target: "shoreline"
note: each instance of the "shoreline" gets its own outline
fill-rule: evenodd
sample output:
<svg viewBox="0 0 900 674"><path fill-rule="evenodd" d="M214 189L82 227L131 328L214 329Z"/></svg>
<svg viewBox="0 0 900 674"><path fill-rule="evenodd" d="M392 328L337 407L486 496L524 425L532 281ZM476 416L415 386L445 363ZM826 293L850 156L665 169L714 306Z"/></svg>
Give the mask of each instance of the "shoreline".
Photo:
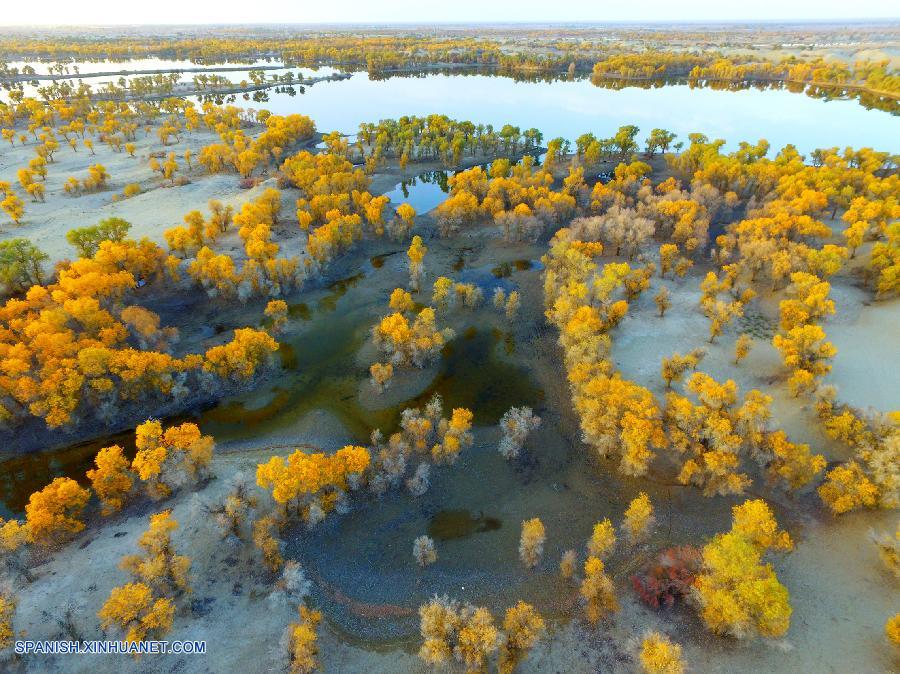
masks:
<svg viewBox="0 0 900 674"><path fill-rule="evenodd" d="M237 72L253 70L275 70L288 69L292 66L281 65L249 66L242 67L238 66L181 68L165 68L138 70L105 71L71 74L40 74L30 75L20 74L13 76L6 76L0 77L0 84L36 81L55 81L71 79L76 80L104 77L123 76L134 76L164 74L187 73L232 72Z"/></svg>
<svg viewBox="0 0 900 674"><path fill-rule="evenodd" d="M152 101L165 100L171 98L185 98L191 96L209 96L218 97L271 89L282 86L312 86L318 83L329 81L341 81L349 79L353 75L341 73L331 75L288 82L268 82L260 84L249 85L245 87L239 86L221 89L174 90L167 93L151 93L135 96L127 95L123 97L111 95L93 95L90 100L99 101Z"/></svg>

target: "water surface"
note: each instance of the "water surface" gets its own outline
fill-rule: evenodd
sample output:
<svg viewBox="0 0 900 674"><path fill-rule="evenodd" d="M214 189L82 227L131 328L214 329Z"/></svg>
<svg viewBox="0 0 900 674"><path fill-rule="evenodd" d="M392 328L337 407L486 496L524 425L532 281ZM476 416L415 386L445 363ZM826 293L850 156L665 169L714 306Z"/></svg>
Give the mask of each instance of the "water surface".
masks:
<svg viewBox="0 0 900 674"><path fill-rule="evenodd" d="M499 76L430 74L416 77L370 80L366 73L355 73L350 79L317 84L298 96L270 91L260 105L278 114L303 113L313 118L320 130L355 133L360 123L411 115L445 114L451 117L500 127L507 122L523 128L538 128L546 139L561 136L571 140L588 131L600 137L610 137L620 125L634 124L640 127L642 140L652 128L664 128L677 133L685 142L689 133L698 132L727 141L726 148L734 149L741 140L755 141L764 137L776 149L792 142L802 152L833 146L873 147L883 151L900 152L900 136L897 118L886 112L866 109L854 100L823 100L784 90L719 90L672 84L656 88L627 87L618 90L598 87L586 80L548 82L519 82Z"/></svg>

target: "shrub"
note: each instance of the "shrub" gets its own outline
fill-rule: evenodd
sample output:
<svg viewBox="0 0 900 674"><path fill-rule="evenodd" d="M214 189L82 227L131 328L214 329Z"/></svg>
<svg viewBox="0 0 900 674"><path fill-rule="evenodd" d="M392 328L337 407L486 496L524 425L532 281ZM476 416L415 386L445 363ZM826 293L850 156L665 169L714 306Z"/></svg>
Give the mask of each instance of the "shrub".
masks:
<svg viewBox="0 0 900 674"><path fill-rule="evenodd" d="M661 551L653 562L631 577L633 587L643 603L652 608L657 609L664 605L669 608L689 594L695 578L699 570L702 559L701 551L693 546L686 545L666 549Z"/></svg>
<svg viewBox="0 0 900 674"><path fill-rule="evenodd" d="M125 185L123 189L123 196L126 198L131 198L138 195L143 191L140 185L136 183L130 183Z"/></svg>

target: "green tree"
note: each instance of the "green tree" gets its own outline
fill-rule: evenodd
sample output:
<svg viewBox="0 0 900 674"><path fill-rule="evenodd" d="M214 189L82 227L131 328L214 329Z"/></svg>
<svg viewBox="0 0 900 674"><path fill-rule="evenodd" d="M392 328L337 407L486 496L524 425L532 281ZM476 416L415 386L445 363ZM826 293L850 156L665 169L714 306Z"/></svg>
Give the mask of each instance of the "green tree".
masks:
<svg viewBox="0 0 900 674"><path fill-rule="evenodd" d="M42 264L49 257L24 237L0 242L0 282L4 285L7 292L12 293L23 292L33 285L43 283Z"/></svg>
<svg viewBox="0 0 900 674"><path fill-rule="evenodd" d="M677 135L664 129L654 128L650 133L646 142L646 153L647 157L652 157L656 151L667 152L669 147Z"/></svg>
<svg viewBox="0 0 900 674"><path fill-rule="evenodd" d="M101 243L107 240L117 242L121 241L127 236L132 224L121 218L113 217L100 221L97 225L73 229L66 233L67 242L76 249L81 257L89 258L95 255Z"/></svg>
<svg viewBox="0 0 900 674"><path fill-rule="evenodd" d="M623 161L638 150L638 146L635 139L639 131L639 127L632 125L627 125L619 128L617 132L610 141L617 152L621 161Z"/></svg>

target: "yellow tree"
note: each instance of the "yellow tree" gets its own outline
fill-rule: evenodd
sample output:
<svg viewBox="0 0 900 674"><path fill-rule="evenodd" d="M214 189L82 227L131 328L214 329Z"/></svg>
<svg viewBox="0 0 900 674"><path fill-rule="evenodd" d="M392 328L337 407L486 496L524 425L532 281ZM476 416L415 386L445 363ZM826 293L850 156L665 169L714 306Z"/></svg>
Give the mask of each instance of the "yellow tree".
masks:
<svg viewBox="0 0 900 674"><path fill-rule="evenodd" d="M299 514L311 527L337 506L339 500L347 490L358 483L360 476L370 465L371 457L367 448L347 445L331 455L318 452L309 454L298 449L286 458L274 455L268 462L257 465L256 479L258 486L271 491L274 499L285 510Z"/></svg>
<svg viewBox="0 0 900 674"><path fill-rule="evenodd" d="M177 596L185 592L190 592L188 573L191 563L188 557L176 554L171 539L171 534L178 526L178 522L171 517L171 511L167 510L150 516L150 527L140 537L138 543L144 552L138 555L128 555L122 558L120 566L134 576L135 580L150 587L157 593L164 596Z"/></svg>
<svg viewBox="0 0 900 674"><path fill-rule="evenodd" d="M81 192L82 188L81 182L76 178L74 176L70 176L65 182L63 186L64 190L67 194L73 195L77 195Z"/></svg>
<svg viewBox="0 0 900 674"><path fill-rule="evenodd" d="M626 510L622 526L627 540L632 544L639 542L648 536L655 523L654 510L651 501L646 493L640 492L637 498L633 499Z"/></svg>
<svg viewBox="0 0 900 674"><path fill-rule="evenodd" d="M454 408L449 420L441 420L438 426L438 432L440 436L440 442L431 447L431 456L433 461L438 464L447 463L453 463L462 449L470 447L473 441L473 437L470 431L474 414L466 408Z"/></svg>
<svg viewBox="0 0 900 674"><path fill-rule="evenodd" d="M668 637L657 632L650 632L643 639L639 658L642 669L645 674L683 674L685 667L681 654L681 646L672 642Z"/></svg>
<svg viewBox="0 0 900 674"><path fill-rule="evenodd" d="M45 192L45 187L43 183L33 183L28 185L26 189L29 194L35 202L39 201L43 202L45 200L44 196Z"/></svg>
<svg viewBox="0 0 900 674"><path fill-rule="evenodd" d="M34 179L34 171L28 168L20 168L17 172L17 178L22 188L27 190L29 186L33 183Z"/></svg>
<svg viewBox="0 0 900 674"><path fill-rule="evenodd" d="M669 291L664 285L654 298L656 304L659 312L659 316L663 317L668 308L671 306L671 302L669 298Z"/></svg>
<svg viewBox="0 0 900 674"><path fill-rule="evenodd" d="M432 303L441 311L445 311L449 306L452 296L451 294L455 285L452 280L442 276L437 279L433 285Z"/></svg>
<svg viewBox="0 0 900 674"><path fill-rule="evenodd" d="M714 299L703 303L702 308L704 313L710 321L709 336L709 342L713 343L716 337L722 334L723 330L735 317L743 315L743 305L740 301L726 302Z"/></svg>
<svg viewBox="0 0 900 674"><path fill-rule="evenodd" d="M201 434L196 424L188 423L170 427L164 431L159 421L148 421L135 428L137 453L132 463L132 468L145 483L151 497L162 498L169 495L178 484L193 483L206 478L214 447L213 437Z"/></svg>
<svg viewBox="0 0 900 674"><path fill-rule="evenodd" d="M826 474L826 480L817 490L820 497L835 515L842 514L863 507L873 508L878 502L879 492L877 487L865 474L859 464L854 461L850 461L846 464L837 466Z"/></svg>
<svg viewBox="0 0 900 674"><path fill-rule="evenodd" d="M252 534L254 544L261 552L265 566L270 571L276 571L285 563L281 553L281 542L278 537L279 529L278 519L274 514L254 520Z"/></svg>
<svg viewBox="0 0 900 674"><path fill-rule="evenodd" d="M517 315L520 305L520 296L518 291L512 291L508 295L504 311L506 319L509 321L513 321Z"/></svg>
<svg viewBox="0 0 900 674"><path fill-rule="evenodd" d="M387 196L382 195L377 197L372 198L365 203L362 209L368 223L377 235L382 235L384 231L384 219L383 217L384 209L390 201Z"/></svg>
<svg viewBox="0 0 900 674"><path fill-rule="evenodd" d="M204 288L210 297L232 298L237 295L241 277L236 271L233 258L226 254L216 254L209 248L205 246L198 251L195 259L191 261L188 267L188 272L191 277ZM174 243L181 245L181 233L171 235L179 237ZM184 228L173 228L177 230L185 231Z"/></svg>
<svg viewBox="0 0 900 674"><path fill-rule="evenodd" d="M621 455L619 469L624 475L638 476L645 474L654 455L650 447L662 447L665 441L658 409L652 394L649 390L623 378L618 373L608 376L598 373L582 382L575 380L573 403L581 418L581 427L585 441L604 457L617 452ZM570 381L575 375L573 370L570 374ZM576 376L581 377L581 369Z"/></svg>
<svg viewBox="0 0 900 674"><path fill-rule="evenodd" d="M251 512L257 505L257 498L251 491L251 485L242 472L237 472L230 480L230 488L224 496L203 508L213 516L223 538L237 541L248 540L245 525Z"/></svg>
<svg viewBox="0 0 900 674"><path fill-rule="evenodd" d="M671 388L672 382L681 380L685 373L689 370L695 370L706 354L705 350L701 349L695 349L695 350L683 356L679 353L675 353L671 356L662 360L661 365L661 375L666 384L667 388Z"/></svg>
<svg viewBox="0 0 900 674"><path fill-rule="evenodd" d="M175 180L175 175L178 168L178 164L174 152L170 152L167 156L166 160L162 165L162 170L163 178L171 181L174 186Z"/></svg>
<svg viewBox="0 0 900 674"><path fill-rule="evenodd" d="M287 323L288 305L284 300L270 300L267 304L264 310L264 314L272 323L271 328L272 332L277 334L282 331Z"/></svg>
<svg viewBox="0 0 900 674"><path fill-rule="evenodd" d="M832 343L828 342L824 331L819 325L805 324L791 329L784 334L776 334L773 339L773 345L781 352L783 363L793 371L787 384L795 397L810 393L815 390L818 380L832 369L828 361L836 355L837 350Z"/></svg>
<svg viewBox="0 0 900 674"><path fill-rule="evenodd" d="M316 629L323 615L318 611L309 609L302 605L298 607L299 621L289 625L287 633L288 637L287 643L289 663L288 670L291 674L310 674L320 667L317 658L318 653L317 634Z"/></svg>
<svg viewBox="0 0 900 674"><path fill-rule="evenodd" d="M422 535L413 540L413 556L419 566L423 568L437 562L437 552L436 552L433 539L426 535Z"/></svg>
<svg viewBox="0 0 900 674"><path fill-rule="evenodd" d="M5 650L11 646L15 637L15 632L13 628L13 621L17 604L15 596L9 591L0 591L0 650Z"/></svg>
<svg viewBox="0 0 900 674"><path fill-rule="evenodd" d="M497 649L499 645L499 633L494 624L493 618L486 608L480 607L464 606L459 613L459 629L456 636L457 641L453 651L457 660L465 664L468 671L475 672L483 671L489 658Z"/></svg>
<svg viewBox="0 0 900 674"><path fill-rule="evenodd" d="M794 396L812 392L816 388L818 380L830 371L831 367L826 361L836 355L836 348L829 342L825 341L825 332L816 322L827 316L834 313L834 302L828 298L830 287L829 283L805 272L797 272L791 275L791 284L788 290L789 298L780 302L780 331L773 339L773 344L781 353L784 364L793 371L788 383Z"/></svg>
<svg viewBox="0 0 900 674"><path fill-rule="evenodd" d="M5 193L5 197L0 203L0 207L17 226L20 223L24 215L24 205L20 198L10 191Z"/></svg>
<svg viewBox="0 0 900 674"><path fill-rule="evenodd" d="M503 639L498 664L498 673L503 674L511 674L530 649L536 644L543 634L546 628L544 620L531 604L520 601L514 606L509 608L506 612L503 624Z"/></svg>
<svg viewBox="0 0 900 674"><path fill-rule="evenodd" d="M0 517L0 560L12 575L20 574L30 583L33 579L27 564L28 544L32 542L31 532L27 524L14 519L5 521Z"/></svg>
<svg viewBox="0 0 900 674"><path fill-rule="evenodd" d="M610 520L607 518L602 521L595 524L592 533L591 537L588 541L587 547L589 555L600 559L604 559L611 553L615 546L616 538L613 525Z"/></svg>
<svg viewBox="0 0 900 674"><path fill-rule="evenodd" d="M447 664L452 656L453 647L460 624L457 604L446 597L436 597L419 608L420 624L420 632L424 641L418 653L419 657L428 665L437 666Z"/></svg>
<svg viewBox="0 0 900 674"><path fill-rule="evenodd" d="M812 481L827 466L824 456L812 454L808 445L790 442L783 431L775 431L766 438L765 450L761 458L767 460L766 473L770 482L782 482L788 489L799 489Z"/></svg>
<svg viewBox="0 0 900 674"><path fill-rule="evenodd" d="M538 517L523 521L520 539L519 550L520 558L527 568L534 568L538 564L543 553L543 547L545 540L545 532L544 525Z"/></svg>
<svg viewBox="0 0 900 674"><path fill-rule="evenodd" d="M561 557L559 568L561 577L566 580L569 580L573 577L577 563L577 553L573 548L565 551Z"/></svg>
<svg viewBox="0 0 900 674"><path fill-rule="evenodd" d="M393 366L390 362L386 363L382 363L376 362L371 365L369 371L372 384L375 386L379 393L383 392L389 385L394 373Z"/></svg>
<svg viewBox="0 0 900 674"><path fill-rule="evenodd" d="M589 622L594 625L606 616L618 610L619 606L615 596L613 582L606 573L603 561L596 557L589 556L584 565L584 576L580 588L580 594L585 603L586 616Z"/></svg>
<svg viewBox="0 0 900 674"><path fill-rule="evenodd" d="M667 394L666 423L671 445L680 454L690 453L690 457L683 464L679 479L684 484L692 483L702 488L705 496L742 493L750 484L749 476L736 472L740 467L742 454L746 449L763 464L773 457L766 444L771 398L753 389L746 393L740 406L736 406L738 390L733 380L719 383L701 371L691 375L686 388L697 396L699 404L695 405L688 398L672 393Z"/></svg>
<svg viewBox="0 0 900 674"><path fill-rule="evenodd" d="M392 222L388 227L390 235L397 240L402 240L412 229L414 225L416 214L415 210L409 203L402 203L397 207L396 216Z"/></svg>
<svg viewBox="0 0 900 674"><path fill-rule="evenodd" d="M87 471L86 476L91 482L94 491L101 501L103 514L107 515L119 510L132 489L133 483L132 475L129 469L129 461L123 454L122 448L116 445L100 449L95 458L96 468Z"/></svg>
<svg viewBox="0 0 900 674"><path fill-rule="evenodd" d="M780 301L780 330L788 333L791 329L811 323L816 323L828 315L834 314L835 310L834 302L827 297L830 291L830 284L814 275L803 272L796 272L791 275L792 282L787 291L790 298Z"/></svg>
<svg viewBox="0 0 900 674"><path fill-rule="evenodd" d="M83 180L84 189L91 191L101 190L106 186L110 176L105 167L99 163L88 167L88 177Z"/></svg>
<svg viewBox="0 0 900 674"><path fill-rule="evenodd" d="M877 241L873 246L871 253L869 267L866 274L867 278L871 275L875 275L876 296L880 298L889 296L897 292L900 287L900 222L895 222L887 227L887 241Z"/></svg>
<svg viewBox="0 0 900 674"><path fill-rule="evenodd" d="M895 649L900 650L900 612L888 619L885 625L885 633L889 642Z"/></svg>
<svg viewBox="0 0 900 674"><path fill-rule="evenodd" d="M701 615L710 630L717 634L728 634L738 638L746 638L758 635L771 638L783 636L789 627L791 611L788 591L778 580L771 565L762 563L763 554L770 549L790 550L793 544L789 536L778 528L771 512L763 501L757 499L735 507L732 529L728 533L716 535L703 549L703 567L695 582Z"/></svg>
<svg viewBox="0 0 900 674"><path fill-rule="evenodd" d="M900 523L899 523L893 535L889 532L876 533L873 531L869 533L879 552L879 555L887 569L898 579L900 579Z"/></svg>
<svg viewBox="0 0 900 674"><path fill-rule="evenodd" d="M409 263L410 287L415 293L420 290L421 281L424 274L424 265L423 261L428 249L424 245L420 236L415 235L407 252Z"/></svg>
<svg viewBox="0 0 900 674"><path fill-rule="evenodd" d="M234 210L231 205L225 205L214 199L208 200L208 207L210 211L210 216L209 225L217 229L220 234L226 232L233 220ZM207 231L207 238L213 239L214 237Z"/></svg>
<svg viewBox="0 0 900 674"><path fill-rule="evenodd" d="M674 264L679 254L679 247L675 244L669 243L667 244L662 244L659 249L660 263L660 276L663 277L674 268Z"/></svg>
<svg viewBox="0 0 900 674"><path fill-rule="evenodd" d="M30 169L43 180L45 180L48 172L47 167L47 160L40 156L38 156L29 161L29 169Z"/></svg>
<svg viewBox="0 0 900 674"><path fill-rule="evenodd" d="M67 535L79 532L84 529L84 523L78 518L89 500L90 492L72 479L61 477L55 479L42 490L31 495L25 509L27 525L34 540L41 543L50 544Z"/></svg>
<svg viewBox="0 0 900 674"><path fill-rule="evenodd" d="M378 347L389 356L390 360L395 366L410 365L421 367L437 355L454 333L451 329L436 330L434 309L427 307L420 311L411 324L408 318L399 312L386 316L373 329L373 340Z"/></svg>
<svg viewBox="0 0 900 674"><path fill-rule="evenodd" d="M392 310L403 313L411 312L415 308L415 303L410 293L400 288L395 288L392 292L389 301L389 306Z"/></svg>
<svg viewBox="0 0 900 674"><path fill-rule="evenodd" d="M742 333L735 342L734 355L734 359L733 364L738 365L749 354L752 344L752 339L747 333Z"/></svg>
<svg viewBox="0 0 900 674"><path fill-rule="evenodd" d="M110 596L98 613L103 630L115 626L123 632L125 640L129 642L141 642L149 636L159 637L168 632L174 619L175 604L168 598L155 599L150 588L143 583L131 583L124 586L115 588L111 591Z"/></svg>

